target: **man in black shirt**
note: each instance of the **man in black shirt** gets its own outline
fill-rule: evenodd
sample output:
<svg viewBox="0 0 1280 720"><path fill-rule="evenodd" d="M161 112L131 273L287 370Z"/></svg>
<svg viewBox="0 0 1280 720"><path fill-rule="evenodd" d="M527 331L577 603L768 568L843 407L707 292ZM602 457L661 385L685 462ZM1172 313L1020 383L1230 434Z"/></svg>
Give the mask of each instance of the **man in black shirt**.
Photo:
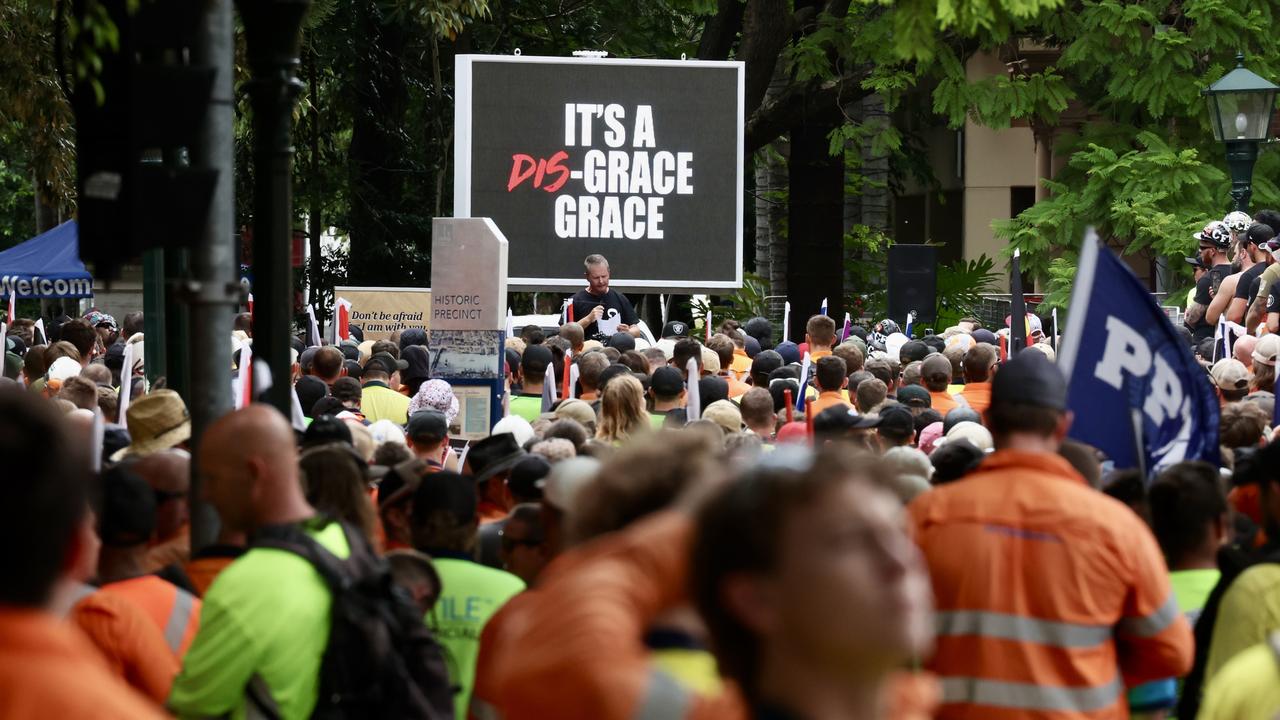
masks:
<svg viewBox="0 0 1280 720"><path fill-rule="evenodd" d="M640 321L630 301L623 295L609 288L610 272L608 261L602 255L594 254L588 256L584 262L588 287L575 293L571 298L574 320L583 327L586 337L590 339L602 334L598 325L598 320L616 318L620 321L618 327L618 332L627 332L636 337L641 337L640 329L634 325Z"/></svg>
<svg viewBox="0 0 1280 720"><path fill-rule="evenodd" d="M1231 267L1226 253L1231 241L1230 232L1221 221L1212 221L1196 236L1200 244L1200 257L1202 264L1209 269L1197 282L1195 295L1187 310L1185 324L1197 341L1213 337L1215 328L1206 319L1207 310L1219 286L1226 277L1231 274Z"/></svg>
<svg viewBox="0 0 1280 720"><path fill-rule="evenodd" d="M1237 283L1235 292L1227 311L1227 320L1240 324L1244 322L1247 309L1259 289L1260 282L1259 277L1272 259L1266 245L1276 234L1270 226L1262 223L1253 223L1241 238L1241 252L1249 257L1254 264L1245 270Z"/></svg>

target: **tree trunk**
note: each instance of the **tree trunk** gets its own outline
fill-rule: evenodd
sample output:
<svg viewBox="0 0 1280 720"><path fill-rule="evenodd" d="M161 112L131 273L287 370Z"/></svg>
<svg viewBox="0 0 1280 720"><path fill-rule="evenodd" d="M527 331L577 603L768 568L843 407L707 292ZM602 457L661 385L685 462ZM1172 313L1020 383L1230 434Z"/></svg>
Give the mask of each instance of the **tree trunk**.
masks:
<svg viewBox="0 0 1280 720"><path fill-rule="evenodd" d="M401 132L404 125L408 94L401 58L405 51L406 41L404 28L386 20L378 3L353 3L355 43L370 50L368 55L355 64L352 81L353 109L352 134L348 153L351 212L350 221L351 248L347 278L354 284L380 285L388 267L404 268L406 275L412 275L411 258L400 244L407 244L411 239L402 219L405 214L400 156L405 145Z"/></svg>
<svg viewBox="0 0 1280 720"><path fill-rule="evenodd" d="M776 296L770 303L770 317L780 320L783 316L783 304L788 293L788 240L789 232L783 225L786 218L791 197L788 192L788 178L786 158L790 151L789 145L780 139L765 150L770 151L770 160L767 164L766 183L775 195L773 202L767 204L767 220L770 238L769 257L769 275L770 295Z"/></svg>
<svg viewBox="0 0 1280 720"><path fill-rule="evenodd" d="M777 201L771 196L769 183L770 165L769 149L756 154L754 166L755 202L755 273L767 281L771 274L770 252L773 239L773 229L770 219L770 205Z"/></svg>
<svg viewBox="0 0 1280 720"><path fill-rule="evenodd" d="M33 174L36 230L37 235L56 227L59 223L59 208L49 200L49 184L40 177Z"/></svg>
<svg viewBox="0 0 1280 720"><path fill-rule="evenodd" d="M843 159L830 153L828 135L833 128L824 124L811 124L793 128L791 135L791 153L789 167L790 190L787 283L789 298L792 304L791 337L799 341L807 318L818 312L823 298L828 298L829 313L835 318L843 315Z"/></svg>
<svg viewBox="0 0 1280 720"><path fill-rule="evenodd" d="M785 295L786 289L785 274L785 237L781 232L781 221L785 217L786 187L780 154L783 143L776 142L756 153L754 173L755 181L756 228L755 249L756 274L769 283L769 295ZM772 80L766 93L766 101L776 96L787 86L787 76L783 63L778 63L775 67ZM782 301L770 302L770 314L781 317ZM777 262L781 263L783 273L776 273L774 267ZM775 252L775 247L780 248L782 252Z"/></svg>
<svg viewBox="0 0 1280 720"><path fill-rule="evenodd" d="M313 44L310 51L309 80L312 116L310 146L312 176L310 184L310 206L308 210L309 274L308 282L310 302L314 309L321 338L325 335L326 309L331 305L325 301L321 281L323 270L323 262L321 241L323 192L321 187L320 148L321 127L318 88L318 73L316 53Z"/></svg>
<svg viewBox="0 0 1280 720"><path fill-rule="evenodd" d="M864 181L861 203L861 222L872 230L892 237L892 228L890 221L890 192L888 187L889 171L889 158L886 152L873 152L872 143L864 143L862 162L862 173ZM863 123L870 128L879 129L887 128L891 121L885 110L883 99L878 95L872 94L862 99L861 106Z"/></svg>
<svg viewBox="0 0 1280 720"><path fill-rule="evenodd" d="M788 295L792 307L790 327L792 338L798 342L802 339L807 318L818 312L823 299L827 298L831 317L843 316L843 157L831 155L828 135L837 127L834 119L802 119L791 127L788 172L789 190L787 265L786 271ZM795 7L797 15L807 10L820 11L823 3L816 0L797 0Z"/></svg>

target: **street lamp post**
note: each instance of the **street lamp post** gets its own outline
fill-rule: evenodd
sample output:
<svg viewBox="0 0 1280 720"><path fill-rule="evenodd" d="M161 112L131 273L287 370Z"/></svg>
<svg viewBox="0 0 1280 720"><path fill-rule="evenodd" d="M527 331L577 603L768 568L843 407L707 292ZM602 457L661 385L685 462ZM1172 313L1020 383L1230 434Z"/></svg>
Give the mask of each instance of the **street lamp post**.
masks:
<svg viewBox="0 0 1280 720"><path fill-rule="evenodd" d="M244 24L251 77L247 84L254 117L253 281L255 298L254 337L254 357L265 360L274 379L266 400L288 417L290 413L291 389L290 335L293 309L291 254L293 228L292 181L292 110L303 85L296 75L299 59L302 22L310 0L238 0L237 4Z"/></svg>
<svg viewBox="0 0 1280 720"><path fill-rule="evenodd" d="M1268 139L1271 119L1274 111L1276 94L1280 87L1244 68L1244 53L1237 53L1237 67L1202 92L1207 99L1211 124L1215 139L1225 144L1227 161L1232 181L1230 194L1235 203L1235 209L1247 213L1251 194L1251 181L1259 144Z"/></svg>

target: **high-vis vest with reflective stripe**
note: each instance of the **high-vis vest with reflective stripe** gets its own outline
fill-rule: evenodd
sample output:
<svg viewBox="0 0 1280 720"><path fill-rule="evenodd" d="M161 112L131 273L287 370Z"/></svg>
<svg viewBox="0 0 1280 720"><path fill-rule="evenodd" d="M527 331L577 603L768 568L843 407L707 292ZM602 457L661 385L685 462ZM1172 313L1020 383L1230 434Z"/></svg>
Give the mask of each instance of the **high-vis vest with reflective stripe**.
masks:
<svg viewBox="0 0 1280 720"><path fill-rule="evenodd" d="M193 595L154 575L147 575L104 585L102 590L124 597L142 609L160 628L170 649L180 658L185 654L195 636L199 623L201 601Z"/></svg>
<svg viewBox="0 0 1280 720"><path fill-rule="evenodd" d="M937 605L937 643L927 668L939 674L944 699L938 718L1053 718L1127 718L1125 685L1183 674L1190 666L1192 650L1190 627L1179 611L1169 584L1165 563L1149 530L1129 508L1088 487L1066 461L1055 455L1004 450L990 455L973 475L919 496L909 507L916 538L927 560Z"/></svg>

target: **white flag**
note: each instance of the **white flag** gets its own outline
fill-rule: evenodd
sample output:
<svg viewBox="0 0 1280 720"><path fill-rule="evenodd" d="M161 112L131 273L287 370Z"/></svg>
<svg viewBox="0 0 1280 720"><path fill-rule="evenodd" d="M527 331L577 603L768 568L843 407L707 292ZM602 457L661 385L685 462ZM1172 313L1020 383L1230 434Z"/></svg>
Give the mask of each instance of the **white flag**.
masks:
<svg viewBox="0 0 1280 720"><path fill-rule="evenodd" d="M686 385L687 389L686 399L686 420L690 422L700 419L701 407L699 384L700 376L698 368L698 358L690 357L686 367L688 378Z"/></svg>

